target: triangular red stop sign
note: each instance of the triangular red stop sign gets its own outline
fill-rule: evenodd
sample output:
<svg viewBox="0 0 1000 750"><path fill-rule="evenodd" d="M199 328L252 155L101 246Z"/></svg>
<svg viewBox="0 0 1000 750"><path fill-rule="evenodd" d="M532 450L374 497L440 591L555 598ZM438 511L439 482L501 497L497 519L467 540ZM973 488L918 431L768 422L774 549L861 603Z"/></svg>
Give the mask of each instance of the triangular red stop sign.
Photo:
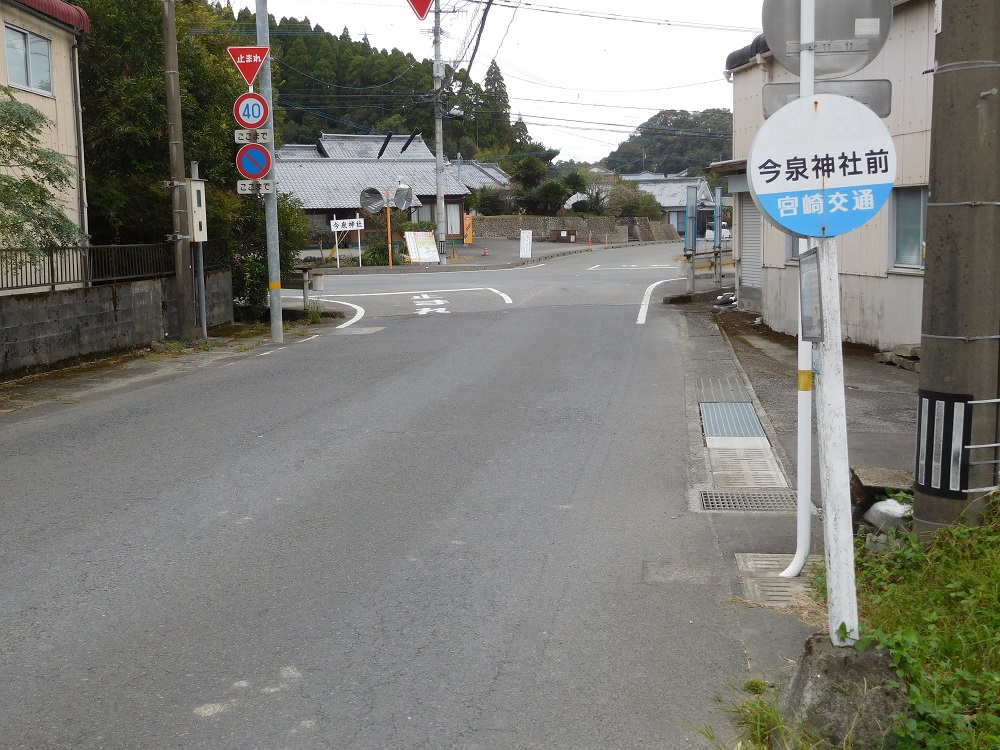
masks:
<svg viewBox="0 0 1000 750"><path fill-rule="evenodd" d="M420 20L424 20L425 19L434 0L408 0L410 5Z"/></svg>
<svg viewBox="0 0 1000 750"><path fill-rule="evenodd" d="M269 51L269 47L263 46L240 46L226 48L248 86L252 86L255 79Z"/></svg>

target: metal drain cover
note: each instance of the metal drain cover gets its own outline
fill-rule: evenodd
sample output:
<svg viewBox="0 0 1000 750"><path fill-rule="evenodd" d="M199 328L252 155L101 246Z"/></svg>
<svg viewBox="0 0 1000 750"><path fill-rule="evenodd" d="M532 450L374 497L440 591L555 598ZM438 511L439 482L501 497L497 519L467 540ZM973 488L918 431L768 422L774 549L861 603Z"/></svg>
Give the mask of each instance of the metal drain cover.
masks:
<svg viewBox="0 0 1000 750"><path fill-rule="evenodd" d="M751 403L699 403L705 437L754 437L761 438L766 437L760 422Z"/></svg>
<svg viewBox="0 0 1000 750"><path fill-rule="evenodd" d="M700 490L699 495L702 509L708 511L753 512L795 512L797 508L796 494L794 491L780 488L770 489L755 488L739 490L730 489L718 490Z"/></svg>
<svg viewBox="0 0 1000 750"><path fill-rule="evenodd" d="M798 577L788 579L780 578L779 574L791 563L793 556L788 554L736 553L736 558L740 573L742 586L745 598L751 602L773 607L785 607L795 605L795 596L807 596L816 565L822 565L823 559L822 555L811 555L807 558L805 567Z"/></svg>

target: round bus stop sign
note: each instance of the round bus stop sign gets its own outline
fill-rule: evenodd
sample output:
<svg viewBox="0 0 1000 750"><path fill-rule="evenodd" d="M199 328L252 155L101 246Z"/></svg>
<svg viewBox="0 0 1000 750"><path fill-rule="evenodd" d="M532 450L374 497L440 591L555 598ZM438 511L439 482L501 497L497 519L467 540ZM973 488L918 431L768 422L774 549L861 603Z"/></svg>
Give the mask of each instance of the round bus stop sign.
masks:
<svg viewBox="0 0 1000 750"><path fill-rule="evenodd" d="M752 144L747 161L748 182L753 200L763 215L773 224L792 234L804 237L832 237L845 234L863 225L876 215L890 196L896 175L896 155L891 136L882 121L866 106L848 98L830 94L821 94L792 101L766 121Z"/></svg>

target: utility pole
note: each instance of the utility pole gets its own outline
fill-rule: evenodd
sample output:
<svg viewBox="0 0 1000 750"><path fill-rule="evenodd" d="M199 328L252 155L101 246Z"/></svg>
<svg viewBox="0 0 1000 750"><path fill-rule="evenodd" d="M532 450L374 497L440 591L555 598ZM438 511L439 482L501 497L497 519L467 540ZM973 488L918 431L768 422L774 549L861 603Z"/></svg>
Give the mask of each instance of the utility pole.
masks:
<svg viewBox="0 0 1000 750"><path fill-rule="evenodd" d="M1000 149L1000 95L996 84L1000 58L1000 7L995 0L943 0L940 31L936 39L929 195L927 206L927 236L924 284L914 515L914 529L924 537L941 527L961 521L977 525L985 508L986 489L997 486L998 388L1000 381L1000 256L995 247L1000 231L1000 197L997 193L997 154Z"/></svg>
<svg viewBox="0 0 1000 750"><path fill-rule="evenodd" d="M281 302L281 277L278 226L277 190L263 195L265 213L269 298L271 339L275 343L283 343L283 326ZM274 124L270 53L265 58L259 74L261 93L268 105L268 115L264 127L274 133ZM258 46L269 47L269 18L266 0L256 0L256 29ZM265 145L271 157L272 165L274 161L273 136Z"/></svg>
<svg viewBox="0 0 1000 750"><path fill-rule="evenodd" d="M163 0L163 31L170 168L170 186L172 199L172 223L173 233L169 239L174 242L175 278L176 282L179 331L180 338L191 342L198 338L195 319L191 256L190 249L190 218L188 214L187 186L184 153L175 10L175 0Z"/></svg>
<svg viewBox="0 0 1000 750"><path fill-rule="evenodd" d="M435 210L436 224L435 237L439 255L439 265L447 265L446 250L447 229L443 182L444 174L443 133L443 82L444 72L441 57L441 15L440 0L435 0L433 39L434 45L433 79L434 87L435 144L436 158L436 195Z"/></svg>

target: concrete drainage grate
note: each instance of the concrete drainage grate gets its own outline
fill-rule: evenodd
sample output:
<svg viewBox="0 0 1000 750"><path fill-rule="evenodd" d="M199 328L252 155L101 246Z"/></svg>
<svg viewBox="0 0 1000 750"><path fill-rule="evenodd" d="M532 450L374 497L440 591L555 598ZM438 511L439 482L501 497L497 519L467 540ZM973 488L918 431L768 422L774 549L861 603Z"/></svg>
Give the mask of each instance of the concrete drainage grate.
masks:
<svg viewBox="0 0 1000 750"><path fill-rule="evenodd" d="M795 512L797 508L796 494L793 490L778 489L710 490L704 489L699 491L700 500L702 509L708 511L763 512Z"/></svg>

